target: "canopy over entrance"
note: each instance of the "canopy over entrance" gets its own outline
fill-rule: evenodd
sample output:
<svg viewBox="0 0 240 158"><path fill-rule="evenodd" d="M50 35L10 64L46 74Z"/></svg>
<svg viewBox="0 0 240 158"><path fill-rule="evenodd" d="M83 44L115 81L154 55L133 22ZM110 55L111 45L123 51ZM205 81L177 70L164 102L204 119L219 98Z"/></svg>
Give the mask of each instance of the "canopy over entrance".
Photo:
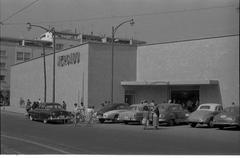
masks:
<svg viewBox="0 0 240 158"><path fill-rule="evenodd" d="M218 84L218 80L180 80L178 81L122 81L121 84L123 86L146 86L150 85L151 86L168 85L216 85Z"/></svg>

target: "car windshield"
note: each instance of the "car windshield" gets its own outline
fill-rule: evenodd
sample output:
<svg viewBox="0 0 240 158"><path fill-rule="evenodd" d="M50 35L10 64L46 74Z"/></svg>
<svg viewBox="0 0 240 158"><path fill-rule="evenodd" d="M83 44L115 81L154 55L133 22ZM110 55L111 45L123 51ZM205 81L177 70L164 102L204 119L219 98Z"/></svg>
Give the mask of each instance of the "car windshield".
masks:
<svg viewBox="0 0 240 158"><path fill-rule="evenodd" d="M142 111L143 109L143 107L141 106L133 105L135 106L130 106L130 110L137 110Z"/></svg>
<svg viewBox="0 0 240 158"><path fill-rule="evenodd" d="M56 105L52 104L54 105L47 105L46 104L45 109L62 109L62 106L60 105Z"/></svg>
<svg viewBox="0 0 240 158"><path fill-rule="evenodd" d="M129 107L125 105L121 105L116 108L117 110L124 109L128 109Z"/></svg>
<svg viewBox="0 0 240 158"><path fill-rule="evenodd" d="M229 107L227 108L226 108L222 111L230 113L238 112L239 111L238 108L234 107Z"/></svg>
<svg viewBox="0 0 240 158"><path fill-rule="evenodd" d="M158 107L159 111L166 111L168 108L168 106L164 105L159 105Z"/></svg>
<svg viewBox="0 0 240 158"><path fill-rule="evenodd" d="M199 109L204 110L209 110L210 108L210 106L206 105L202 105L204 106L200 106Z"/></svg>

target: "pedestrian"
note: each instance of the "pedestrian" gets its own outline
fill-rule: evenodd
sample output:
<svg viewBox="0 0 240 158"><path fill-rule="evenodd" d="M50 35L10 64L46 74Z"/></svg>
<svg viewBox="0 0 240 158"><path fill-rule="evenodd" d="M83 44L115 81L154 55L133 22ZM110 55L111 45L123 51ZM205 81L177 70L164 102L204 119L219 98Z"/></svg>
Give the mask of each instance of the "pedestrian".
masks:
<svg viewBox="0 0 240 158"><path fill-rule="evenodd" d="M94 107L93 105L91 108L90 106L87 110L88 119L86 120L88 120L87 125L92 125L93 123Z"/></svg>
<svg viewBox="0 0 240 158"><path fill-rule="evenodd" d="M159 110L157 106L155 106L153 117L153 126L156 128L154 129L158 129L159 123L159 114L160 116Z"/></svg>
<svg viewBox="0 0 240 158"><path fill-rule="evenodd" d="M63 109L67 110L66 109L66 105L67 106L64 100L62 104Z"/></svg>
<svg viewBox="0 0 240 158"><path fill-rule="evenodd" d="M41 99L39 97L38 102L40 106L41 103Z"/></svg>
<svg viewBox="0 0 240 158"><path fill-rule="evenodd" d="M31 103L30 99L27 99L26 110L26 114L27 116L29 111L31 108Z"/></svg>
<svg viewBox="0 0 240 158"><path fill-rule="evenodd" d="M233 107L235 104L235 102L232 102Z"/></svg>
<svg viewBox="0 0 240 158"><path fill-rule="evenodd" d="M79 114L81 122L84 122L85 121L86 111L85 107L82 101L80 104L79 110Z"/></svg>
<svg viewBox="0 0 240 158"><path fill-rule="evenodd" d="M153 99L150 103L151 104L149 105L154 107L155 105L155 103Z"/></svg>
<svg viewBox="0 0 240 158"><path fill-rule="evenodd" d="M145 106L143 108L143 118L142 123L144 126L144 131L148 126L149 125L148 118L148 108L149 107Z"/></svg>
<svg viewBox="0 0 240 158"><path fill-rule="evenodd" d="M79 108L77 104L78 103L74 103L74 110L73 111L74 119L73 123L74 121L74 126L75 128L77 124L79 119Z"/></svg>

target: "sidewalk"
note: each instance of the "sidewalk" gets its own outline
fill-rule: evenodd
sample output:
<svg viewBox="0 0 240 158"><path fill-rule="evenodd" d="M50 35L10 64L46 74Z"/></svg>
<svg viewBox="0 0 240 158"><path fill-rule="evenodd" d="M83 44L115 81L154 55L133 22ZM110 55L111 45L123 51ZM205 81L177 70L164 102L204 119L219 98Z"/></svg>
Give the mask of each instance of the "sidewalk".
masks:
<svg viewBox="0 0 240 158"><path fill-rule="evenodd" d="M1 108L1 112L4 111L13 112L23 114L27 113L26 112L25 108L16 107L14 106L4 106L2 107Z"/></svg>

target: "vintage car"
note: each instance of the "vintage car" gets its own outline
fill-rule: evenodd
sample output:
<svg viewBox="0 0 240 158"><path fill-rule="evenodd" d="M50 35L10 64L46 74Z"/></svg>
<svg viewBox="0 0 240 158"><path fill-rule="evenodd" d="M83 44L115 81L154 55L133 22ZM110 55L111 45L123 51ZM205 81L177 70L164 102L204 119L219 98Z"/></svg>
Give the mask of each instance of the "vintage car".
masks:
<svg viewBox="0 0 240 158"><path fill-rule="evenodd" d="M100 123L103 123L105 121L110 121L115 122L119 121L117 120L120 113L127 111L129 109L129 105L128 104L124 104L119 106L118 107L117 105L116 110L112 110L104 113L102 118L99 118Z"/></svg>
<svg viewBox="0 0 240 158"><path fill-rule="evenodd" d="M234 105L236 106L231 106L227 107L220 113L214 117L213 122L214 127L216 127L220 129L223 129L225 127L238 127L239 129L240 125L240 119L239 106Z"/></svg>
<svg viewBox="0 0 240 158"><path fill-rule="evenodd" d="M121 108L120 109L125 107L129 107L129 105L125 103L115 103L108 105L102 108L98 111L97 112L97 117L102 124L105 120L103 117L103 114L109 111L119 109L120 106Z"/></svg>
<svg viewBox="0 0 240 158"><path fill-rule="evenodd" d="M189 115L189 113L188 111L183 109L182 107L183 106L179 104L167 103L163 103L158 105L157 106L159 110L159 123L166 123L170 126L177 124L183 123L187 123L187 119Z"/></svg>
<svg viewBox="0 0 240 158"><path fill-rule="evenodd" d="M42 123L45 123L53 121L62 122L64 123L71 119L74 116L71 113L63 109L62 107L63 106L58 103L41 103L39 106L34 109L30 109L32 110L28 111L28 115L30 120L39 120L44 122Z"/></svg>
<svg viewBox="0 0 240 158"><path fill-rule="evenodd" d="M142 123L143 115L144 117L144 112L143 110L145 107L150 108L152 108L147 105L148 104L134 104L130 106L130 107L127 111L123 112L120 113L118 117L118 120L124 122L126 124L128 124L130 122Z"/></svg>
<svg viewBox="0 0 240 158"><path fill-rule="evenodd" d="M210 127L213 127L213 120L214 116L215 116L220 113L223 109L222 105L214 103L208 103L206 104L201 104L197 109L197 110L190 114L188 118L188 121L191 126L192 127L196 127L197 124L206 124Z"/></svg>

